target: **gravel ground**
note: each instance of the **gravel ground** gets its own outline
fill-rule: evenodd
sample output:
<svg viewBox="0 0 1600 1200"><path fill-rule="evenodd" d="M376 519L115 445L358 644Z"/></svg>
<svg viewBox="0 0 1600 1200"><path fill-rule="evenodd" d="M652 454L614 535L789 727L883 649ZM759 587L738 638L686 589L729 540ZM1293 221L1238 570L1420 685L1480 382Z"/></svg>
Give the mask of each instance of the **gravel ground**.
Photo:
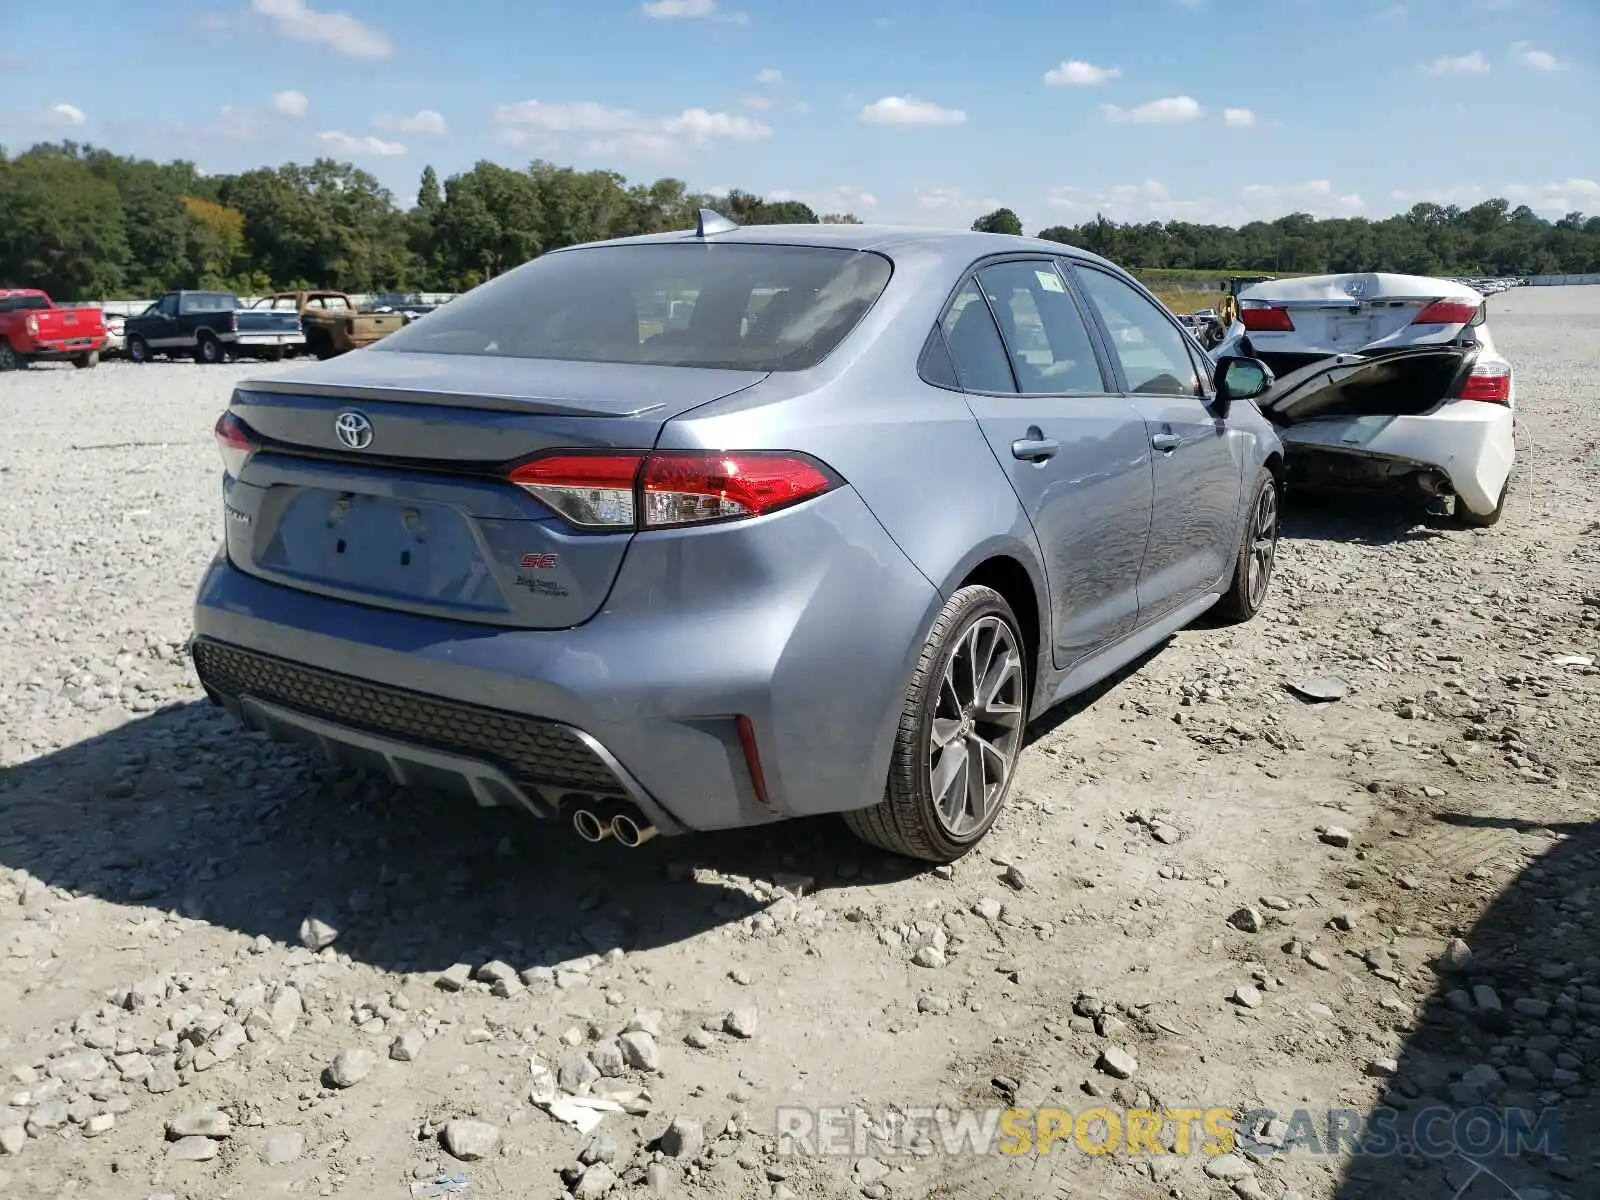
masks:
<svg viewBox="0 0 1600 1200"><path fill-rule="evenodd" d="M829 822L652 844L631 855L499 812L440 805L246 736L201 701L182 651L192 588L219 535L213 420L245 366L36 369L0 383L0 1195L11 1197L503 1196L916 1197L1542 1198L1594 1196L1600 1072L1600 756L1595 731L1600 595L1600 288L1516 290L1490 301L1497 343L1519 367L1521 467L1505 520L1490 532L1447 529L1385 505L1294 507L1270 609L1241 630L1194 629L1038 731L1007 815L981 853L936 872L873 855ZM1008 1106L1269 1109L1232 1154L1085 1153L1071 1137L1046 1154L951 1156L905 1135L907 1108ZM1499 1105L1554 1112L1567 1137L1522 1155L1363 1154L1327 1134L1327 1109L1373 1110L1402 1114ZM785 1153L774 1133L780 1106L856 1106L864 1124L830 1153ZM1283 685L1320 674L1346 680L1346 698L1312 706Z"/></svg>

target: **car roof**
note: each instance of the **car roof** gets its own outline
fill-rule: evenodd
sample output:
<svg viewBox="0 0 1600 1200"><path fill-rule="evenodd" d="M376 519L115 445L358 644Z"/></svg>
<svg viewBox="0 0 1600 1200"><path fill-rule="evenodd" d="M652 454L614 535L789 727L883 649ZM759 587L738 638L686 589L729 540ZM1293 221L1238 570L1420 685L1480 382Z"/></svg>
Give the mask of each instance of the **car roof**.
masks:
<svg viewBox="0 0 1600 1200"><path fill-rule="evenodd" d="M890 225L806 223L744 226L699 238L692 229L591 242L563 248L560 252L604 246L684 243L796 245L878 252L893 256L896 251L918 250L943 254L953 262L970 262L989 255L1020 253L1063 255L1103 265L1115 266L1099 256L1063 243L1020 236L912 226Z"/></svg>

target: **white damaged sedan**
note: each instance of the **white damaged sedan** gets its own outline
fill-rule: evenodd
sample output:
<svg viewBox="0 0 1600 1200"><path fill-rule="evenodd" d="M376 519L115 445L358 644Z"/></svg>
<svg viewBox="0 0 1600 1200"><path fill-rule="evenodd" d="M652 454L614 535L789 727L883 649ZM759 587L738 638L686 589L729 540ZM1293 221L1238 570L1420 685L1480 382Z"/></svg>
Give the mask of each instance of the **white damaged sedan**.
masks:
<svg viewBox="0 0 1600 1200"><path fill-rule="evenodd" d="M1381 273L1361 273L1279 279L1253 285L1239 294L1239 320L1213 355L1242 354L1263 359L1277 375L1274 387L1257 402L1276 425L1290 455L1290 478L1313 486L1420 490L1435 511L1451 513L1464 524L1487 527L1500 519L1514 463L1515 383L1512 365L1496 351L1486 320L1485 297L1471 286L1444 279Z"/></svg>

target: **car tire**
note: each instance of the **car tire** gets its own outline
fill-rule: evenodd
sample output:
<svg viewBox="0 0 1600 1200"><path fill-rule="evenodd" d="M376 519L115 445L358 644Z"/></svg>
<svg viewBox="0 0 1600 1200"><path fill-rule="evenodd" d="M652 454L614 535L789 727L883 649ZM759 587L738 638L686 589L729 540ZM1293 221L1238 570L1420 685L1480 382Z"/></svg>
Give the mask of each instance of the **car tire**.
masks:
<svg viewBox="0 0 1600 1200"><path fill-rule="evenodd" d="M72 364L75 369L92 369L98 366L100 359L100 354L96 350L72 358Z"/></svg>
<svg viewBox="0 0 1600 1200"><path fill-rule="evenodd" d="M21 369L25 364L24 360L16 352L9 342L4 339L0 339L0 372L7 372Z"/></svg>
<svg viewBox="0 0 1600 1200"><path fill-rule="evenodd" d="M1229 588L1213 608L1213 613L1225 623L1243 623L1253 618L1265 604L1270 589L1281 523L1281 490L1276 479L1268 469L1262 468L1258 473Z"/></svg>
<svg viewBox="0 0 1600 1200"><path fill-rule="evenodd" d="M195 351L195 362L207 365L214 365L222 363L226 356L222 343L211 333L203 331L198 338Z"/></svg>
<svg viewBox="0 0 1600 1200"><path fill-rule="evenodd" d="M943 607L924 645L905 698L883 800L871 807L843 814L846 825L859 839L894 854L947 864L967 854L991 828L1010 792L1027 725L1031 669L1017 618L1003 596L989 587L974 585L959 589ZM985 684L975 682L973 664L986 665ZM972 768L982 769L982 780L974 785Z"/></svg>
<svg viewBox="0 0 1600 1200"><path fill-rule="evenodd" d="M1503 515L1505 506L1511 487L1511 478L1509 474L1502 488L1494 509L1486 514L1477 514L1470 511L1458 497L1456 501L1453 518L1457 524L1469 528L1488 528L1497 524Z"/></svg>
<svg viewBox="0 0 1600 1200"><path fill-rule="evenodd" d="M142 365L148 363L150 359L149 345L141 335L131 335L127 338L126 347L126 356L130 362Z"/></svg>

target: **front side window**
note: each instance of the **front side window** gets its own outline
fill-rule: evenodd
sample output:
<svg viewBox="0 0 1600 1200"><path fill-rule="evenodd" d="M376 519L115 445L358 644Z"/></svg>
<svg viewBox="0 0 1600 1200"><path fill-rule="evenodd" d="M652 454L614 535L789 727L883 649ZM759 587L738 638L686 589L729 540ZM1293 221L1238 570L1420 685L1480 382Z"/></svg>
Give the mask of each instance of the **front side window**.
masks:
<svg viewBox="0 0 1600 1200"><path fill-rule="evenodd" d="M1063 280L1049 260L1004 262L984 269L978 274L1008 345L1020 390L1026 393L1101 393L1107 390L1086 324Z"/></svg>
<svg viewBox="0 0 1600 1200"><path fill-rule="evenodd" d="M816 366L848 336L887 287L892 269L889 260L876 253L823 247L734 243L597 246L546 254L439 309L424 322L411 323L373 346L374 351L456 354L763 371L801 371Z"/></svg>
<svg viewBox="0 0 1600 1200"><path fill-rule="evenodd" d="M1107 329L1112 353L1120 363L1129 393L1200 397L1201 387L1194 361L1189 355L1188 341L1157 305L1123 281L1095 268L1077 267L1076 274Z"/></svg>

